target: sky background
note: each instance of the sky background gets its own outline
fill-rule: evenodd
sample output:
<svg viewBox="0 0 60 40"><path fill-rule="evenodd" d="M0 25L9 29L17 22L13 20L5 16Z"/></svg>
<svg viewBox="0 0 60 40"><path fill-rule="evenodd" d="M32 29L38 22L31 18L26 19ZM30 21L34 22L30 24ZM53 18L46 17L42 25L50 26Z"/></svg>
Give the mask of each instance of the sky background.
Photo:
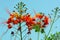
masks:
<svg viewBox="0 0 60 40"><path fill-rule="evenodd" d="M46 15L50 14L51 13L53 12L51 10L55 8L56 7L60 7L60 0L0 0L0 22L4 22L5 21L9 18L9 14L6 12L6 8L8 8L10 11L11 13L14 9L15 11L14 7L17 3L21 1L25 3L27 8L28 8L27 12L31 14L33 17L34 13L34 9L36 12L42 12ZM13 29L9 30L8 29L6 24L0 24L0 38L3 40L13 40L15 38L11 36L10 33L10 32L15 30L16 32L16 30L12 28ZM53 34L57 32L60 32L60 18L58 21L57 20L53 26L51 33ZM34 40L37 40L37 33L34 32L34 30L32 30L32 34L28 37L30 37ZM50 27L48 26L49 27L45 28L46 34L48 33ZM3 33L7 30L9 31L2 37L1 38L2 33ZM44 39L43 38L43 35L41 33L40 38ZM22 33L25 34L25 33L26 32ZM25 39L28 40L28 39L29 38ZM16 39L18 40L18 38Z"/></svg>

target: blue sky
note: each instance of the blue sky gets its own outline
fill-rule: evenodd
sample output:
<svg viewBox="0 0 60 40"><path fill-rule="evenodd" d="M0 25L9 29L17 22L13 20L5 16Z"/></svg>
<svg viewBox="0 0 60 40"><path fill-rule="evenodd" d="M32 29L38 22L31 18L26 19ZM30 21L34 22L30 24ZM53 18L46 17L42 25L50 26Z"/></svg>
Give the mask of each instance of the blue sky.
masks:
<svg viewBox="0 0 60 40"><path fill-rule="evenodd" d="M37 12L42 12L46 14L44 15L49 15L47 14L52 12L50 11L56 7L60 7L60 0L1 0L0 3L0 22L3 22L7 20L9 16L9 14L7 14L6 9L7 7L10 11L11 13L14 9L15 11L14 6L20 1L21 1L25 3L28 9L27 13L28 11L33 17L34 13L33 10L35 10ZM52 32L50 33L55 33L56 31L60 31L59 29L60 29L59 25L60 26L59 20L60 20L60 19L54 24L54 27L52 28ZM11 37L9 36L11 36L10 33L12 31L9 30L2 38L2 40L10 40ZM1 37L2 33L6 31L7 29L6 25L7 27L7 25L0 24L1 28L0 26L0 35ZM34 39L32 40L37 40L37 33L33 32L35 31L33 29L32 32L31 37ZM46 29L46 32L47 34L50 27L48 26ZM39 38L42 38L43 35L39 35L42 36ZM58 26L57 29L55 26ZM12 30L14 30L13 28ZM13 40L13 38L11 39ZM27 38L26 40L28 40Z"/></svg>

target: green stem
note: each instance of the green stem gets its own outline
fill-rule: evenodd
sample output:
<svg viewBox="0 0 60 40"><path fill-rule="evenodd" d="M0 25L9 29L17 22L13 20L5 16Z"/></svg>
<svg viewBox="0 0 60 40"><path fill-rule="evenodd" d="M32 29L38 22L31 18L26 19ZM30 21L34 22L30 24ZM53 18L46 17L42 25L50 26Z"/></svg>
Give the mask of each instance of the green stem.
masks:
<svg viewBox="0 0 60 40"><path fill-rule="evenodd" d="M39 40L39 31L38 33L38 40Z"/></svg>
<svg viewBox="0 0 60 40"><path fill-rule="evenodd" d="M57 12L56 10L54 17L53 21L52 21L50 29L47 36L46 36L45 40L47 40L47 38L49 35L53 26L57 13Z"/></svg>
<svg viewBox="0 0 60 40"><path fill-rule="evenodd" d="M22 40L22 31L21 30L23 29L20 29L20 34L21 40ZM19 23L19 27L21 28L21 23Z"/></svg>
<svg viewBox="0 0 60 40"><path fill-rule="evenodd" d="M22 31L21 23L19 23L19 27L21 28L20 30L20 34L21 40L22 40ZM19 14L23 15L22 14L21 9L22 11L22 2L21 2L20 6L21 4L20 8L21 7L20 9L19 7L20 11L19 9ZM20 15L20 17L21 17L21 16Z"/></svg>
<svg viewBox="0 0 60 40"><path fill-rule="evenodd" d="M22 31L20 31L21 36L21 40L22 40Z"/></svg>

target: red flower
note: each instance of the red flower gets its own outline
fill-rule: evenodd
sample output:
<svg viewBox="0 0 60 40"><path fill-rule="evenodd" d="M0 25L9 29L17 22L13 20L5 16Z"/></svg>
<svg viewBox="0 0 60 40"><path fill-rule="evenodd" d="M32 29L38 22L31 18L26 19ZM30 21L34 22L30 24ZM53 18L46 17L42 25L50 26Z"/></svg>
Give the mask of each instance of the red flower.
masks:
<svg viewBox="0 0 60 40"><path fill-rule="evenodd" d="M17 19L13 21L13 24L18 24L19 22L19 20Z"/></svg>
<svg viewBox="0 0 60 40"><path fill-rule="evenodd" d="M11 29L12 27L12 25L10 24L8 24L8 28Z"/></svg>
<svg viewBox="0 0 60 40"><path fill-rule="evenodd" d="M10 14L10 18L14 18L14 15L12 14Z"/></svg>
<svg viewBox="0 0 60 40"><path fill-rule="evenodd" d="M31 30L33 26L35 23L35 19L30 17L29 13L28 15L23 16L23 21L25 21L27 26L28 26L28 30Z"/></svg>
<svg viewBox="0 0 60 40"><path fill-rule="evenodd" d="M8 25L10 23L14 20L11 18L9 18L7 22Z"/></svg>
<svg viewBox="0 0 60 40"><path fill-rule="evenodd" d="M46 15L43 21L44 23L44 25L47 25L49 23L49 19Z"/></svg>
<svg viewBox="0 0 60 40"><path fill-rule="evenodd" d="M41 22L37 22L38 25L41 25Z"/></svg>
<svg viewBox="0 0 60 40"><path fill-rule="evenodd" d="M38 18L42 19L44 15L42 14L36 14L35 17Z"/></svg>

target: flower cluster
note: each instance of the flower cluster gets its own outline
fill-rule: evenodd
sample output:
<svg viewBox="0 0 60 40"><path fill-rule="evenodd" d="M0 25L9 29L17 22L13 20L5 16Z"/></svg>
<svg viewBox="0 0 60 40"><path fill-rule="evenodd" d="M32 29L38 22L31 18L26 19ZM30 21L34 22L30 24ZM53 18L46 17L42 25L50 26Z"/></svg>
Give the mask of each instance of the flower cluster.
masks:
<svg viewBox="0 0 60 40"><path fill-rule="evenodd" d="M42 28L46 26L49 22L49 18L43 14L41 14L37 13L35 16L35 17L37 20L38 21L37 24L41 26L39 27Z"/></svg>
<svg viewBox="0 0 60 40"><path fill-rule="evenodd" d="M12 24L11 26L12 23L14 25L19 23L22 22L22 16L17 13L18 12L12 12L14 13L10 14L10 16L6 23L8 24L8 27L9 29L12 28Z"/></svg>
<svg viewBox="0 0 60 40"><path fill-rule="evenodd" d="M23 22L26 22L26 24L28 28L29 31L33 29L32 28L35 26L33 25L39 25L40 29L41 28L47 27L45 26L48 25L49 21L49 18L43 14L39 13L36 13L34 17L30 17L32 16L28 13L27 15L22 15L17 12L12 12L10 15L10 16L6 23L8 24L8 27L9 29L13 27L12 26L11 24L15 25L16 24Z"/></svg>

